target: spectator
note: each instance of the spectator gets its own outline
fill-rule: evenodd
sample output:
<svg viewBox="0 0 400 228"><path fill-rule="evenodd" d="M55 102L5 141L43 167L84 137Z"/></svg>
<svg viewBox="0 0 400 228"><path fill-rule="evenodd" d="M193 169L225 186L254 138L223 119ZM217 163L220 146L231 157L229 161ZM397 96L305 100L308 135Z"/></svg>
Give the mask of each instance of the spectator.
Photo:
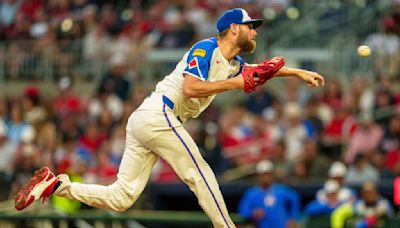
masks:
<svg viewBox="0 0 400 228"><path fill-rule="evenodd" d="M248 96L246 98L246 107L250 112L260 114L265 110L271 106L274 98L272 94L263 87L258 87L255 91Z"/></svg>
<svg viewBox="0 0 400 228"><path fill-rule="evenodd" d="M220 143L223 151L224 157L235 165L239 164L239 161L235 161L237 157L243 156L244 153L242 149L246 149L242 145L250 140L251 134L251 128L242 122L245 118L248 113L243 105L237 105L234 107L232 109L221 116L220 121L221 130L220 137Z"/></svg>
<svg viewBox="0 0 400 228"><path fill-rule="evenodd" d="M318 101L316 98L312 97L306 104L304 110L304 120L303 122L307 130L307 135L310 137L314 138L319 141L321 139L324 127L323 119L319 116L321 116L321 112L323 113L327 111L331 113L330 107ZM327 116L324 114L322 114L322 116Z"/></svg>
<svg viewBox="0 0 400 228"><path fill-rule="evenodd" d="M375 95L373 90L371 86L369 85L369 81L362 75L355 75L351 80L350 87L346 91L343 97L343 105L345 109L351 113L359 113L366 116L371 116L373 108Z"/></svg>
<svg viewBox="0 0 400 228"><path fill-rule="evenodd" d="M385 154L398 150L399 146L400 132L400 114L397 114L393 116L392 115L389 121L389 125L385 127L384 128L384 132L383 137L380 143L380 147L379 149Z"/></svg>
<svg viewBox="0 0 400 228"><path fill-rule="evenodd" d="M98 89L99 92L105 92L117 95L122 101L127 100L130 92L131 83L126 77L126 57L120 54L117 54L112 56L110 60L111 70L110 72L103 76Z"/></svg>
<svg viewBox="0 0 400 228"><path fill-rule="evenodd" d="M393 215L393 210L389 202L385 199L380 196L378 191L374 183L370 182L363 182L361 189L361 198L354 203L348 203L343 205L336 210L333 214L331 218L331 223L332 227L344 227L345 220L353 216L356 218L356 219L352 227L376 227L379 221L379 226L385 227L383 219L386 217Z"/></svg>
<svg viewBox="0 0 400 228"><path fill-rule="evenodd" d="M103 111L101 110L105 109L111 114L113 122L117 122L121 120L121 118L124 113L124 104L121 100L120 98L110 91L106 90L101 90L89 101L88 108L88 112L89 116L93 119L98 119L102 117Z"/></svg>
<svg viewBox="0 0 400 228"><path fill-rule="evenodd" d="M11 40L17 40L21 41L22 40L31 38L30 35L30 31L31 23L28 17L21 11L20 11L16 14L13 25L6 31L6 37Z"/></svg>
<svg viewBox="0 0 400 228"><path fill-rule="evenodd" d="M253 164L258 162L264 159L272 159L272 153L271 149L275 143L272 138L268 131L268 127L267 123L264 118L260 115L250 115L250 122L249 126L250 131L247 139L241 142L234 147L229 149L229 152L235 154L234 160L237 165Z"/></svg>
<svg viewBox="0 0 400 228"><path fill-rule="evenodd" d="M90 121L85 127L84 133L80 136L79 140L80 146L84 147L86 150L93 154L96 152L96 151L104 141L108 138L107 131L101 131L97 123L98 122Z"/></svg>
<svg viewBox="0 0 400 228"><path fill-rule="evenodd" d="M327 177L329 164L330 164L330 160L324 155L320 151L316 141L311 139L307 139L304 146L304 152L303 150L302 155L300 158L305 164L306 171L307 175L307 177L320 179L324 179Z"/></svg>
<svg viewBox="0 0 400 228"><path fill-rule="evenodd" d="M110 154L111 153L111 149L110 144L108 141L104 141L101 145L97 151L96 156L97 160L95 161L97 162L95 171L98 179L96 182L104 185L108 185L113 183L116 179L116 178L118 171L118 166L113 163L112 162Z"/></svg>
<svg viewBox="0 0 400 228"><path fill-rule="evenodd" d="M335 209L339 207L342 202L340 201L339 196L340 186L338 182L334 180L329 180L325 182L323 189L323 194L326 196L323 198L327 199L323 201L317 199L307 204L305 208L305 212L306 216L311 216L330 215Z"/></svg>
<svg viewBox="0 0 400 228"><path fill-rule="evenodd" d="M36 127L37 127L47 118L47 114L45 109L40 105L40 92L38 88L34 86L30 86L30 87L25 88L24 95L22 101L23 110L24 114L24 120L28 123Z"/></svg>
<svg viewBox="0 0 400 228"><path fill-rule="evenodd" d="M359 118L358 124L355 129L353 134L350 139L349 144L345 152L344 157L344 161L349 164L353 162L355 157L359 152L363 152L365 155L369 156L373 153L379 148L379 144L382 139L383 133L382 127L375 123L370 115L362 114Z"/></svg>
<svg viewBox="0 0 400 228"><path fill-rule="evenodd" d="M275 178L277 181L284 182L289 177L292 170L291 163L287 160L285 155L286 150L286 146L285 141L281 140L277 142L276 142L272 149L272 156L273 156L272 160L274 164L275 170L274 175L275 173Z"/></svg>
<svg viewBox="0 0 400 228"><path fill-rule="evenodd" d="M298 104L302 107L306 106L305 105L308 101L311 95L309 90L307 89L300 83L296 80L290 79L288 78L285 82L285 89L279 91L278 97L280 97L283 104L285 104L289 102Z"/></svg>
<svg viewBox="0 0 400 228"><path fill-rule="evenodd" d="M113 120L113 117L111 112L107 109L101 109L99 115L97 119L98 127L100 132L104 132L106 133L111 131L114 127L116 123L118 123L119 122ZM109 136L108 133L107 135Z"/></svg>
<svg viewBox="0 0 400 228"><path fill-rule="evenodd" d="M40 159L40 166L46 166L53 169L53 170L57 170L56 166L55 153L59 143L57 131L56 126L54 122L48 120L39 127L38 133L37 142L42 151Z"/></svg>
<svg viewBox="0 0 400 228"><path fill-rule="evenodd" d="M41 154L41 149L37 144L36 135L37 135L35 130L33 127L29 126L24 131L21 136L21 140L17 147L15 151L14 159L13 163L14 167L20 167L24 165L25 160L29 159L31 161L30 165L34 167L39 167L40 163Z"/></svg>
<svg viewBox="0 0 400 228"><path fill-rule="evenodd" d="M285 142L287 150L286 151L286 157L290 162L294 162L297 157L301 155L301 153L304 149L304 144L305 140L309 137L307 129L302 121L302 111L300 107L297 103L289 102L285 105L284 110L286 123L283 135Z"/></svg>
<svg viewBox="0 0 400 228"><path fill-rule="evenodd" d="M27 20L33 21L35 13L39 10L43 9L45 6L45 1L43 0L22 0L21 6L19 11L29 19ZM47 4L50 5L49 1L48 0Z"/></svg>
<svg viewBox="0 0 400 228"><path fill-rule="evenodd" d="M49 20L48 16L43 8L37 9L34 15L34 21L30 29L30 36L34 38L38 38L41 37L46 34L49 30L49 26L48 22Z"/></svg>
<svg viewBox="0 0 400 228"><path fill-rule="evenodd" d="M83 46L83 56L85 60L86 69L87 73L91 76L99 77L105 69L104 63L109 57L109 52L107 48L110 44L110 38L106 32L104 27L100 24L97 24L92 26L92 27L84 36L82 44Z"/></svg>
<svg viewBox="0 0 400 228"><path fill-rule="evenodd" d="M192 24L195 28L197 39L201 39L215 35L215 21L217 21L218 13L217 7L209 8L208 9L204 6L201 6L201 3L197 1L183 1L184 6L186 11L185 13L185 17L188 22Z"/></svg>
<svg viewBox="0 0 400 228"><path fill-rule="evenodd" d="M30 125L26 123L23 119L23 113L22 106L18 101L14 101L11 106L11 118L7 123L7 131L9 142L14 146L16 146L21 142L22 136L27 129L31 127Z"/></svg>
<svg viewBox="0 0 400 228"><path fill-rule="evenodd" d="M394 19L390 17L382 17L380 25L380 31L376 33L369 35L365 41L365 43L371 47L374 54L374 69L377 75L387 75L391 78L397 75L399 66L399 59L400 41L398 36L394 32L396 24Z"/></svg>
<svg viewBox="0 0 400 228"><path fill-rule="evenodd" d="M323 153L333 160L341 159L340 158L342 155L342 149L350 136L355 127L355 121L353 116L349 114L348 110L341 106L333 109L334 117L328 122L324 130L322 139Z"/></svg>
<svg viewBox="0 0 400 228"><path fill-rule="evenodd" d="M354 164L350 165L348 173L346 179L347 183L351 185L360 185L364 182L369 181L371 181L375 183L379 181L379 174L376 168L372 166L368 160L366 158L364 154L360 153L359 152L354 160Z"/></svg>
<svg viewBox="0 0 400 228"><path fill-rule="evenodd" d="M193 41L195 33L195 26L194 26L186 20L183 9L180 7L169 6L164 14L164 18L163 22L165 23L162 29L161 28L162 33L158 44L160 47L169 48L185 47L191 44Z"/></svg>
<svg viewBox="0 0 400 228"><path fill-rule="evenodd" d="M57 24L61 24L61 23L63 20L72 16L70 10L69 12L70 5L70 1L66 0L49 0L49 2L47 5L47 10L52 21L50 22Z"/></svg>
<svg viewBox="0 0 400 228"><path fill-rule="evenodd" d="M83 147L80 147L78 143L75 135L65 134L62 137L62 143L59 148L57 148L55 155L58 168L58 172L56 173L68 173L76 162L77 160L81 159L85 160L90 166L89 162L92 156L92 154L87 150Z"/></svg>
<svg viewBox="0 0 400 228"><path fill-rule="evenodd" d="M340 82L337 78L333 77L332 79L326 82L324 91L323 92L321 98L322 102L328 105L333 110L335 110L342 106L343 98L343 90Z"/></svg>
<svg viewBox="0 0 400 228"><path fill-rule="evenodd" d="M96 5L92 4L87 4L81 11L82 20L84 28L84 31L86 31L86 33L90 32L95 29L96 25L98 25L99 24L97 20L98 7Z"/></svg>
<svg viewBox="0 0 400 228"><path fill-rule="evenodd" d="M271 138L274 142L279 141L283 139L283 129L278 115L279 115L276 109L272 107L268 108L266 108L262 113L262 115L266 121L267 122L268 130L269 134ZM280 103L276 99L274 103ZM276 107L279 107L279 105L276 105Z"/></svg>
<svg viewBox="0 0 400 228"><path fill-rule="evenodd" d="M111 133L110 140L111 160L113 161L114 165L118 165L121 161L125 146L125 129L124 125L119 125L114 128L113 129Z"/></svg>
<svg viewBox="0 0 400 228"><path fill-rule="evenodd" d="M389 179L393 179L400 175L400 145L398 141L396 141L396 144L398 145L392 145L395 147L385 155L384 168L382 172L382 178Z"/></svg>
<svg viewBox="0 0 400 228"><path fill-rule="evenodd" d="M375 94L374 111L373 116L379 125L383 127L387 127L389 124L392 115L388 114L392 112L391 109L393 109L394 101L394 97L390 90L382 88L379 88L377 92Z"/></svg>
<svg viewBox="0 0 400 228"><path fill-rule="evenodd" d="M291 171L292 169L291 177L295 178L293 179L300 182L302 182L308 180L308 174L306 164L302 159L296 159L291 162L292 166Z"/></svg>
<svg viewBox="0 0 400 228"><path fill-rule="evenodd" d="M122 61L117 63L119 64L123 64L125 68L127 63L126 61L126 57L127 57L130 45L130 41L128 36L123 32L123 28L121 24L117 23L113 25L109 29L108 27L108 31L110 35L110 40L108 48L107 46L108 55L110 62L111 68L113 65L113 61ZM112 13L114 13L113 10ZM112 59L115 58L117 59Z"/></svg>
<svg viewBox="0 0 400 228"><path fill-rule="evenodd" d="M3 0L0 4L0 28L4 26L4 27L8 27L11 26L14 21L16 15L18 11L21 4L22 0L5 0L3 3Z"/></svg>
<svg viewBox="0 0 400 228"><path fill-rule="evenodd" d="M81 97L76 95L72 87L72 83L70 77L62 77L59 82L58 86L59 90L59 94L53 101L53 111L55 115L55 119L57 127L62 134L66 134L78 136L79 134L79 119L82 113L82 104Z"/></svg>
<svg viewBox="0 0 400 228"><path fill-rule="evenodd" d="M329 169L328 173L329 179L333 179L333 180L337 181L340 186L339 195L339 201L342 202L347 202L354 199L355 196L353 191L349 188L344 186L345 182L345 178L347 174L347 169L345 165L341 162L337 161L332 164ZM317 192L317 196L316 197L318 201L324 202L327 200L325 195L324 194L322 189Z"/></svg>
<svg viewBox="0 0 400 228"><path fill-rule="evenodd" d="M81 103L80 99L75 93L73 90L72 86L72 82L70 77L65 76L60 79L58 85L59 91L59 95L54 99L53 106L53 110L56 116L56 118L60 120L71 114L75 113L79 113L81 108Z"/></svg>
<svg viewBox="0 0 400 228"><path fill-rule="evenodd" d="M256 167L257 179L257 185L247 190L239 203L239 214L246 219L255 222L257 227L274 227L278 228L291 227L295 227L299 212L299 200L297 194L292 190L286 186L274 184L274 168L272 162L265 160L258 163Z"/></svg>

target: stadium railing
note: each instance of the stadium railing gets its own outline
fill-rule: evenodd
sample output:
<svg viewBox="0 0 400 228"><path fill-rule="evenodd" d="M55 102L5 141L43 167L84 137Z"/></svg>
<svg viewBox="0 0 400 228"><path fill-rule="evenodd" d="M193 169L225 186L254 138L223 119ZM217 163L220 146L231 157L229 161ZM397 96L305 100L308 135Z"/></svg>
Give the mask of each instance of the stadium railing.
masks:
<svg viewBox="0 0 400 228"><path fill-rule="evenodd" d="M326 215L322 216L317 216L305 219L302 224L301 227L306 228L332 228L330 219L331 219L329 215ZM399 227L400 222L400 218L396 217L389 217L391 218L387 218L380 220L378 220L375 226L372 227L381 228L394 228ZM348 228L361 227L356 225L361 221L356 217L352 217L348 219L347 219L343 228Z"/></svg>
<svg viewBox="0 0 400 228"><path fill-rule="evenodd" d="M32 223L36 221L47 221L54 222L57 224L65 224L69 221L74 223L78 221L93 222L105 224L128 223L126 222L133 221L147 226L158 225L168 225L172 227L211 227L211 223L208 217L202 212L178 211L143 211L135 210L124 212L111 212L103 210L82 210L78 213L69 215L60 214L54 211L43 211L32 214L33 213L27 213L19 212L15 213L0 212L0 223L16 224L17 225L24 222ZM235 224L243 224L244 220L236 214L231 214L231 217Z"/></svg>

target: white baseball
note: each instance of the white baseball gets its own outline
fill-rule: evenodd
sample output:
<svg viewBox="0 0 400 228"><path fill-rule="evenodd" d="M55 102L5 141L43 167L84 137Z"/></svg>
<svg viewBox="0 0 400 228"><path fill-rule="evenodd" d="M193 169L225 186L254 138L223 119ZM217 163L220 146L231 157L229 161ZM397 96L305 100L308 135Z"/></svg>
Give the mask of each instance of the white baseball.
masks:
<svg viewBox="0 0 400 228"><path fill-rule="evenodd" d="M357 50L358 55L362 57L366 57L370 55L371 53L371 48L369 46L365 45L362 45L358 47Z"/></svg>

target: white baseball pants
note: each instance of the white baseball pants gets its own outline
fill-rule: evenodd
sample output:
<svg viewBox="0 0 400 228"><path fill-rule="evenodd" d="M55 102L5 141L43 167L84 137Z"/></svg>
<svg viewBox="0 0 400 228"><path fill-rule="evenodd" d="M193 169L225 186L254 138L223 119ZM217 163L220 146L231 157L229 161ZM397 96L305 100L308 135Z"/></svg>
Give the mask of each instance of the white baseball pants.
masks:
<svg viewBox="0 0 400 228"><path fill-rule="evenodd" d="M132 114L127 124L126 141L126 146L117 176L117 181L108 186L76 183L71 183L65 175L60 175L62 183L54 194L79 201L91 206L119 211L127 210L139 197L147 183L153 167L159 157L165 159L173 168L182 181L187 184L197 197L200 205L211 220L215 227L235 227L229 215L214 174L201 155L197 146L189 134L182 126L172 111L171 103L166 101L161 94L153 95L146 99L142 105Z"/></svg>

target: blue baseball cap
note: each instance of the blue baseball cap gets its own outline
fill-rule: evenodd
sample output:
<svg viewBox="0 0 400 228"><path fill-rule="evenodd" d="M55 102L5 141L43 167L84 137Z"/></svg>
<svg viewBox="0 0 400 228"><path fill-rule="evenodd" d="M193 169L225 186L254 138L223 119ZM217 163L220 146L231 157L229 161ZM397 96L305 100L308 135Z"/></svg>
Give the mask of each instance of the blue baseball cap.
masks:
<svg viewBox="0 0 400 228"><path fill-rule="evenodd" d="M231 24L246 24L251 23L253 24L253 28L257 28L258 27L263 23L263 19L252 19L244 9L240 8L236 8L225 11L221 16L220 16L217 22L217 28L219 33L230 27Z"/></svg>

